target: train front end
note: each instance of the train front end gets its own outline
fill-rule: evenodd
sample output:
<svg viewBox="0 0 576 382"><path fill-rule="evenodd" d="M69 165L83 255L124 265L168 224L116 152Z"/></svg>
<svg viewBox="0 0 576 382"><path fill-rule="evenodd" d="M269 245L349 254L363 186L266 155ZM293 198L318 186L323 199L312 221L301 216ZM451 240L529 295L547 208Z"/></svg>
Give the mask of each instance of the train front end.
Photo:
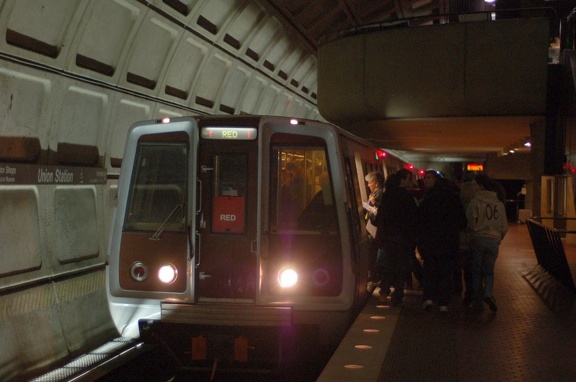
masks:
<svg viewBox="0 0 576 382"><path fill-rule="evenodd" d="M200 117L142 122L135 125L129 132L119 183L118 203L109 245L108 294L111 313L120 334L167 346L183 367L210 367L219 359L220 367L276 369L313 350L334 346L347 328L358 294L352 263L342 159L335 130L327 124L268 117Z"/></svg>

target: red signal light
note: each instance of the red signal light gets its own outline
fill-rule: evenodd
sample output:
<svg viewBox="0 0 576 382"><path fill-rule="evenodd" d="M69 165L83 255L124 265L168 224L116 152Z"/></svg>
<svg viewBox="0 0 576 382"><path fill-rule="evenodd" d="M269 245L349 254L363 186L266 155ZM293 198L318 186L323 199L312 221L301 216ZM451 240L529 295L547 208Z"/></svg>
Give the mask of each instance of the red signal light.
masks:
<svg viewBox="0 0 576 382"><path fill-rule="evenodd" d="M386 152L385 152L381 150L376 150L374 153L374 158L377 162L380 159L385 158L387 156Z"/></svg>

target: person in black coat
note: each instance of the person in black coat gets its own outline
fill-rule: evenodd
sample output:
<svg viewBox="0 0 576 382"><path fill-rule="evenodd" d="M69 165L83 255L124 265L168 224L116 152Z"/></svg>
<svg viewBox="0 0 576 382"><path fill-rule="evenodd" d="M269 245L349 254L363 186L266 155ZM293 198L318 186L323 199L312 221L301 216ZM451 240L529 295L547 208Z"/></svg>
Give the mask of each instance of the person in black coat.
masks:
<svg viewBox="0 0 576 382"><path fill-rule="evenodd" d="M417 220L417 247L423 262L424 277L423 294L423 309L430 310L436 301L441 312L446 312L452 293L452 278L458 256L459 244L459 233L466 227L467 221L464 209L456 190L452 183L443 177L436 177L428 191L418 207Z"/></svg>
<svg viewBox="0 0 576 382"><path fill-rule="evenodd" d="M393 174L388 177L376 218L377 231L376 236L377 245L384 250L384 267L380 290L380 300L385 302L391 287L395 288L391 296L391 305L395 306L402 303L404 295L404 284L409 271L414 248L414 237L417 207L413 197L409 193L406 187L401 187L402 178L397 174Z"/></svg>

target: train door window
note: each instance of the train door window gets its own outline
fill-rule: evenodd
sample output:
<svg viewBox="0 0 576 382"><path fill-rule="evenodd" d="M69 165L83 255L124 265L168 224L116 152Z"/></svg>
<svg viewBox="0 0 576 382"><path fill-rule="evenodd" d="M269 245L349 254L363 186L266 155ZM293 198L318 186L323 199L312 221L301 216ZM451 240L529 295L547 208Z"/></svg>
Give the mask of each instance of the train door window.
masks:
<svg viewBox="0 0 576 382"><path fill-rule="evenodd" d="M247 158L245 154L220 154L214 156L213 162L214 168L212 206L212 224L211 231L214 233L234 233L239 234L245 232L245 213L246 199L247 177Z"/></svg>
<svg viewBox="0 0 576 382"><path fill-rule="evenodd" d="M128 201L128 210L125 221L124 229L128 231L152 231L161 230L182 232L185 228L185 201L187 173L186 169L187 157L187 145L183 143L163 143L143 142L138 145L135 165L135 169Z"/></svg>
<svg viewBox="0 0 576 382"><path fill-rule="evenodd" d="M331 178L328 165L326 152L324 147L303 147L277 146L272 148L273 152L272 157L271 172L272 176L271 195L273 195L271 209L271 226L274 231L293 230L302 230L328 232L334 232L337 228L336 212L334 202Z"/></svg>

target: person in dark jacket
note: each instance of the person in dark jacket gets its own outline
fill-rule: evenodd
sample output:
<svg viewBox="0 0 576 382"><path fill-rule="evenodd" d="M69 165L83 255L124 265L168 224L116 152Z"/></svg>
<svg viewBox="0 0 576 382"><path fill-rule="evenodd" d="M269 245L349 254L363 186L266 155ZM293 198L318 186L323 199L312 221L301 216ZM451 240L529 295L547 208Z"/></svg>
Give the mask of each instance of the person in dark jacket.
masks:
<svg viewBox="0 0 576 382"><path fill-rule="evenodd" d="M382 196L381 203L376 218L377 231L376 236L376 241L379 247L383 249L385 261L383 275L380 288L380 300L385 302L391 287L395 288L391 296L391 306L402 304L404 293L404 284L410 268L410 262L414 247L414 237L417 207L413 197L409 193L406 187L401 187L403 181L398 174L391 174L385 182L385 191Z"/></svg>
<svg viewBox="0 0 576 382"><path fill-rule="evenodd" d="M423 260L424 277L423 294L423 309L430 310L436 300L441 312L447 312L449 303L452 293L452 278L457 259L459 246L459 237L461 230L465 228L467 223L465 212L459 197L451 182L441 177L436 177L418 208L417 223L417 245L419 253Z"/></svg>
<svg viewBox="0 0 576 382"><path fill-rule="evenodd" d="M417 241L413 240L413 244L414 246L410 258L408 276L407 274L406 284L408 289L413 289L414 287L412 277L412 273L416 279L420 288L423 284L423 269L419 259L417 258L416 251L416 242ZM403 168L399 170L398 169L397 173L400 178L400 187L405 187L413 198L415 204L418 206L419 199L415 195L413 187L415 183L413 172L407 169Z"/></svg>

